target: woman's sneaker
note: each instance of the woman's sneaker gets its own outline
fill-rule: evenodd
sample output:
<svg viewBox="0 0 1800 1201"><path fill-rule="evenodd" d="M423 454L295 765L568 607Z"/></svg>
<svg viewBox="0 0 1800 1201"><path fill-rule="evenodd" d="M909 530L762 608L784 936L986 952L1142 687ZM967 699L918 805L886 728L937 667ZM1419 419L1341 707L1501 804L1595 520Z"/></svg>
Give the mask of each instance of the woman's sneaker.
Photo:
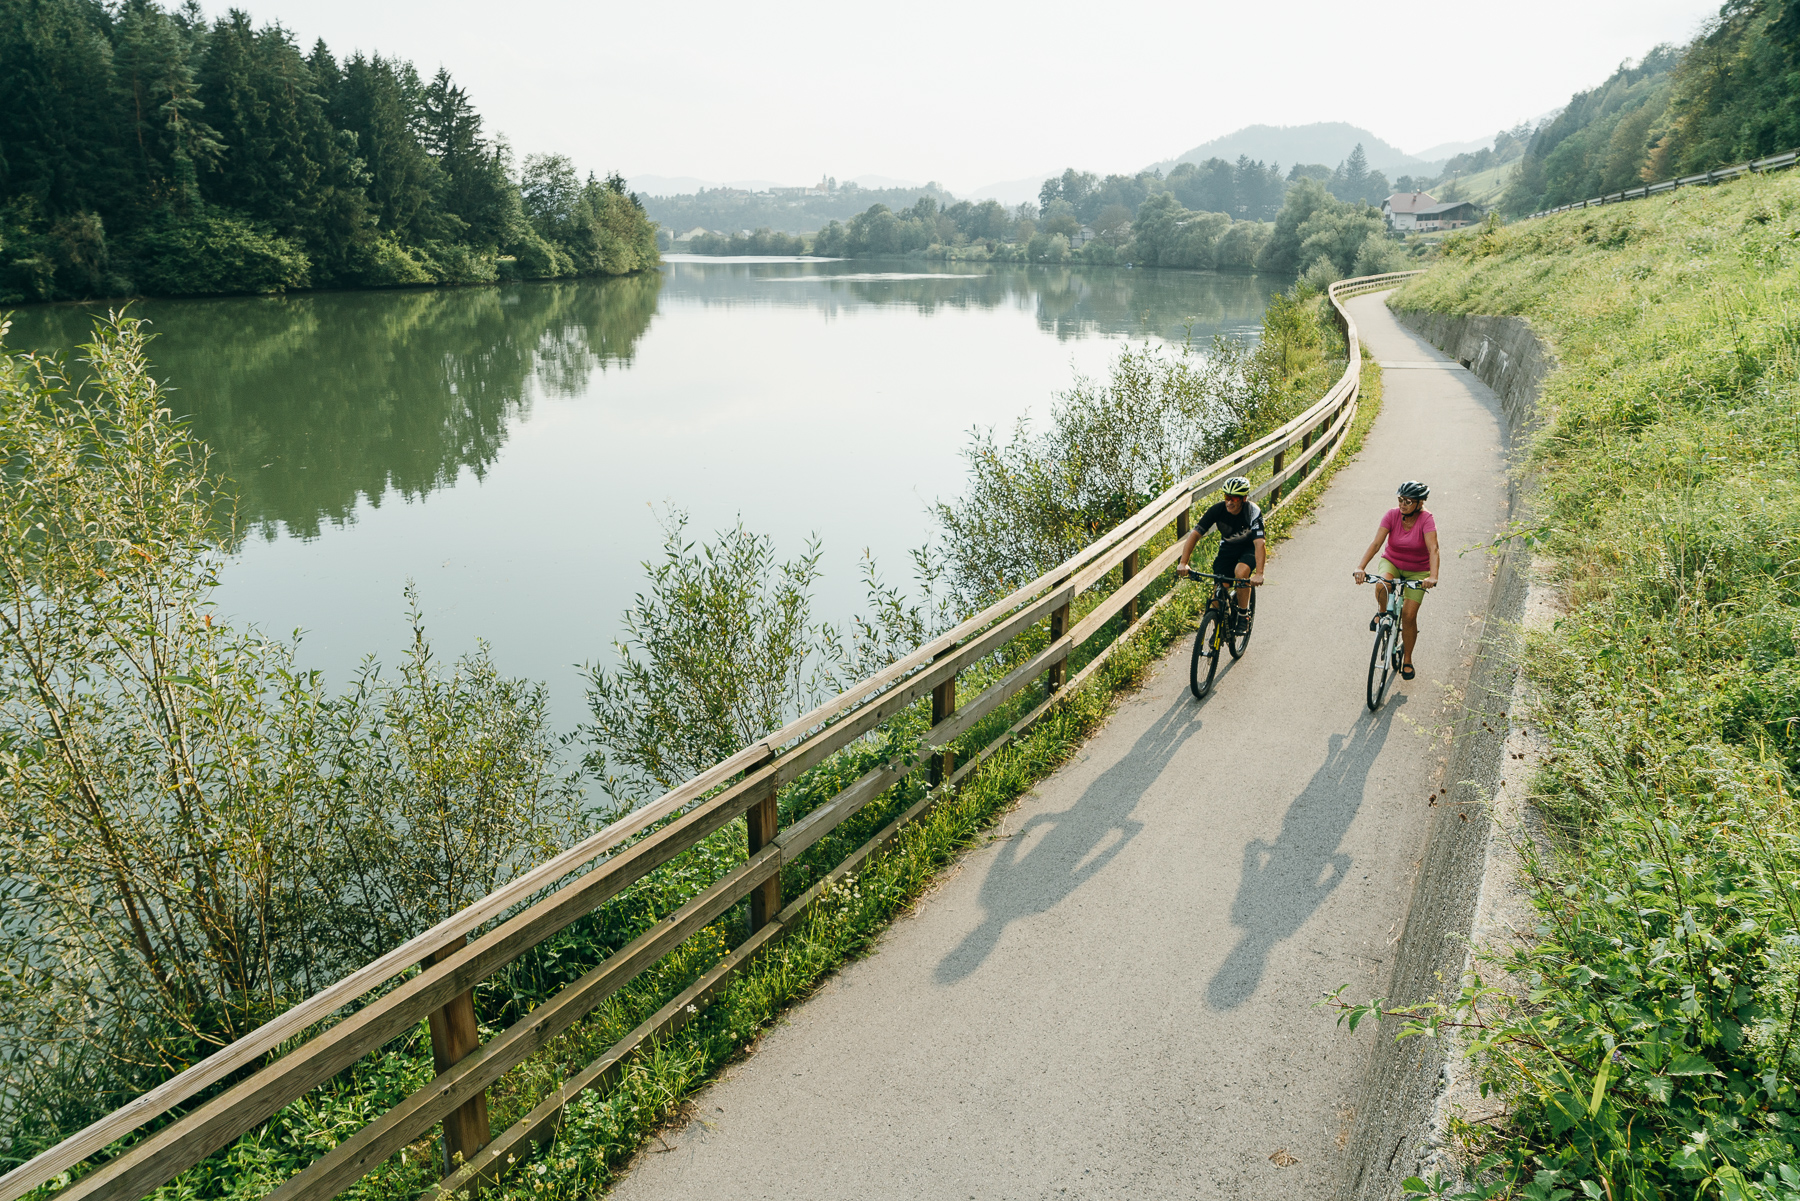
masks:
<svg viewBox="0 0 1800 1201"><path fill-rule="evenodd" d="M1370 632L1375 632L1378 627L1382 614L1378 613L1371 617L1368 628Z"/></svg>

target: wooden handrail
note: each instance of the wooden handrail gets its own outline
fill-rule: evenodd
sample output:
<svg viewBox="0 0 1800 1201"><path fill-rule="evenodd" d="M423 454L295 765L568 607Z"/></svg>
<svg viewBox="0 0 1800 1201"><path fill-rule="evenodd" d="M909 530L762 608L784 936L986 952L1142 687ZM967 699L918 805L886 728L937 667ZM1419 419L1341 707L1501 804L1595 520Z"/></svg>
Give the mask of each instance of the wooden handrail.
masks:
<svg viewBox="0 0 1800 1201"><path fill-rule="evenodd" d="M1054 615L1138 554L1143 544L1231 476L1278 464L1252 494L1263 497L1334 457L1356 413L1362 354L1357 329L1341 301L1351 296L1394 286L1417 271L1338 281L1327 293L1344 324L1348 356L1344 373L1317 403L1278 429L1182 480L1074 556L876 674L538 866L1 1177L0 1201L15 1201L227 1078L263 1064L258 1071L77 1179L60 1193L68 1201L135 1201L184 1171L696 843L773 798L782 786L927 695L953 697L958 673ZM1057 627L1048 646L983 690L938 716L915 758L874 768L763 844L746 862L586 976L443 1072L434 1081L276 1190L280 1201L303 1201L335 1195L579 1018L737 900L779 878L780 868L1051 670L1055 670L1120 613L1135 614L1140 594L1176 562L1178 544L1127 577L1066 632ZM827 877L838 880L1058 702L1053 694L967 762ZM817 886L752 933L751 939L682 996L704 1001L818 894ZM656 1033L686 1020L687 1008L666 1008L559 1093L558 1106L612 1072L621 1058ZM491 1145L511 1148L554 1127L555 1112L542 1107ZM264 1062L278 1047L368 995L386 989L381 996L272 1061ZM464 1166L462 1177L496 1169L498 1156L484 1151ZM1117 641L1091 660L1071 684L1079 683L1103 663Z"/></svg>

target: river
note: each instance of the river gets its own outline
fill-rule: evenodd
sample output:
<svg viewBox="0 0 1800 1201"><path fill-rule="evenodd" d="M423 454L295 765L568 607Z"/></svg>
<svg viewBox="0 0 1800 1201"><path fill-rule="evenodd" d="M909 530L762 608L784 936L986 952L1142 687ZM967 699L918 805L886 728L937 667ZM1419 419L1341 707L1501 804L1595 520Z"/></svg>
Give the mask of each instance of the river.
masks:
<svg viewBox="0 0 1800 1201"><path fill-rule="evenodd" d="M368 653L392 663L409 638L402 588L414 580L440 660L487 640L501 669L548 682L557 725L567 730L584 714L578 662L610 662L621 613L644 583L640 562L659 555L665 513L685 509L693 537L741 520L791 557L816 535L825 549L818 615L839 621L860 606L859 558L870 549L890 582L908 582L908 551L931 535L930 503L959 493L969 430L1043 413L1079 374L1102 378L1124 339L1207 343L1215 332L1255 335L1273 281L1203 272L673 257L660 272L634 277L479 288L307 294L283 297L137 301L131 311L153 323L153 365L237 492L240 538L214 595L222 614L278 632L304 630L299 657L339 687ZM68 349L85 339L93 306L53 305L16 311L9 349Z"/></svg>

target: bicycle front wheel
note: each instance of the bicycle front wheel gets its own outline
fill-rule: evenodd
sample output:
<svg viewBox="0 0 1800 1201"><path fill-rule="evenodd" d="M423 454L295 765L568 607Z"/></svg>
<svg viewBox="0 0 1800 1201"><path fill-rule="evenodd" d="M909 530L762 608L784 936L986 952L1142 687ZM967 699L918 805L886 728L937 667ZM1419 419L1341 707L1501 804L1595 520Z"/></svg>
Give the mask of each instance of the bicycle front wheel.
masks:
<svg viewBox="0 0 1800 1201"><path fill-rule="evenodd" d="M1381 705L1394 669L1390 650L1395 634L1392 623L1384 616L1379 622L1370 661L1366 692L1366 701L1369 711L1377 710Z"/></svg>
<svg viewBox="0 0 1800 1201"><path fill-rule="evenodd" d="M1257 589L1251 589L1249 607L1245 617L1244 628L1241 634L1236 632L1234 625L1229 645L1233 659L1241 658L1248 646L1253 628L1257 599Z"/></svg>
<svg viewBox="0 0 1800 1201"><path fill-rule="evenodd" d="M1190 689L1197 699L1204 698L1212 686L1217 670L1221 636L1217 615L1210 607L1204 614L1194 642L1190 671Z"/></svg>

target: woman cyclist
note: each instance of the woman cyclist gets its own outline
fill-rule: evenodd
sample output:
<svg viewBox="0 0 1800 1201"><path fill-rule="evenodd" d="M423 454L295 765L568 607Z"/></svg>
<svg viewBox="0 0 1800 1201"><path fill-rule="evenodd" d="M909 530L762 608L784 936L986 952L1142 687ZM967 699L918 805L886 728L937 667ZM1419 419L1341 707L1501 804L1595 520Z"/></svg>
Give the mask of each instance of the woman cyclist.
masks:
<svg viewBox="0 0 1800 1201"><path fill-rule="evenodd" d="M1248 478L1234 475L1222 485L1224 499L1207 509L1182 543L1177 578L1188 571L1190 558L1199 539L1214 527L1220 532L1220 543L1212 568L1213 573L1246 580L1248 585L1262 585L1266 561L1266 545L1261 510L1247 498L1252 488ZM1233 630L1242 634L1248 620L1249 586L1237 588Z"/></svg>
<svg viewBox="0 0 1800 1201"><path fill-rule="evenodd" d="M1425 590L1437 586L1440 561L1438 539L1434 517L1422 507L1430 492L1426 484L1409 480L1398 487L1397 507L1384 514L1375 536L1352 575L1359 585L1365 582L1368 563L1385 548L1384 557L1376 561L1377 575L1402 581L1402 623L1403 649L1401 675L1406 680L1414 679L1413 651L1418 632L1417 615ZM1388 602L1387 584L1378 579L1376 586L1377 611L1368 628L1373 632Z"/></svg>

